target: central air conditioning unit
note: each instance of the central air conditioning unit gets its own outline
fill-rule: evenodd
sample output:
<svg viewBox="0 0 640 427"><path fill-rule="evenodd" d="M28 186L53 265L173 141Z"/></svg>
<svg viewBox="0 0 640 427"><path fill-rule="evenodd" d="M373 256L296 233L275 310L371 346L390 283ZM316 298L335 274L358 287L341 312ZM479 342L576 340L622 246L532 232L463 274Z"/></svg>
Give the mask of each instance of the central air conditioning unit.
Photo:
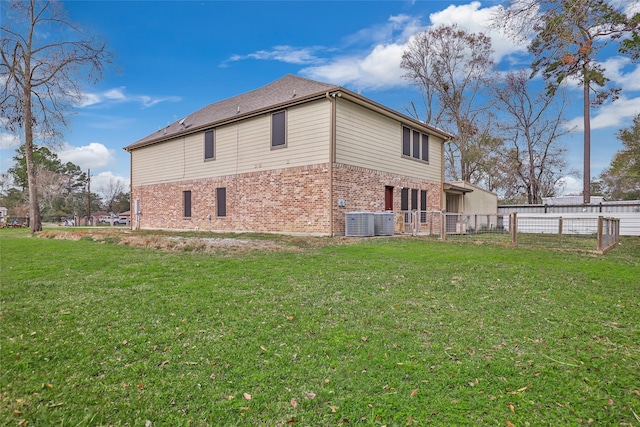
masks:
<svg viewBox="0 0 640 427"><path fill-rule="evenodd" d="M350 237L370 237L375 235L374 220L374 214L371 212L350 212L346 213L345 222L345 236Z"/></svg>
<svg viewBox="0 0 640 427"><path fill-rule="evenodd" d="M387 212L376 212L374 215L374 232L376 236L394 236L394 214L392 210Z"/></svg>

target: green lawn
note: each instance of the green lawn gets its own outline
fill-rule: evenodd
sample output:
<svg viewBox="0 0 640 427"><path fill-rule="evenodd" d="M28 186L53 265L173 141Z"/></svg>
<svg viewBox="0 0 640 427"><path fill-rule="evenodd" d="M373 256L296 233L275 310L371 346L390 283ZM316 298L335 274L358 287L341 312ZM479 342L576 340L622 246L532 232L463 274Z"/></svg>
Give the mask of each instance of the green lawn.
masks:
<svg viewBox="0 0 640 427"><path fill-rule="evenodd" d="M537 426L593 425L640 426L640 238L627 238L606 256L480 244L442 242L418 238L377 238L342 244L342 240L263 237L289 246L291 250L165 251L117 245L118 238L97 241L87 238L75 241L34 238L23 230L0 230L1 279L0 296L0 425L65 426L127 425L134 426L225 426L452 425Z"/></svg>

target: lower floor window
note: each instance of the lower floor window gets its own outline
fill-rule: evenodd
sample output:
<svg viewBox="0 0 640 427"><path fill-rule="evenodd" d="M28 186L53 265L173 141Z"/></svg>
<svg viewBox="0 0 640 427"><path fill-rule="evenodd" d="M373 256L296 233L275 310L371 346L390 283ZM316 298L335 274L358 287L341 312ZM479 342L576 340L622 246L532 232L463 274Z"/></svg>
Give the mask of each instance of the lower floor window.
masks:
<svg viewBox="0 0 640 427"><path fill-rule="evenodd" d="M191 201L192 194L190 190L186 190L188 191L183 191L183 216L186 218L190 218L192 214L191 212L192 208L192 199Z"/></svg>
<svg viewBox="0 0 640 427"><path fill-rule="evenodd" d="M222 187L224 188L216 188L216 205L217 209L216 213L218 217L225 217L226 215L226 188Z"/></svg>
<svg viewBox="0 0 640 427"><path fill-rule="evenodd" d="M427 222L427 190L423 190L403 188L401 192L401 210L405 212L405 221L409 223L409 211L415 211L419 209L420 213L420 220L423 224Z"/></svg>

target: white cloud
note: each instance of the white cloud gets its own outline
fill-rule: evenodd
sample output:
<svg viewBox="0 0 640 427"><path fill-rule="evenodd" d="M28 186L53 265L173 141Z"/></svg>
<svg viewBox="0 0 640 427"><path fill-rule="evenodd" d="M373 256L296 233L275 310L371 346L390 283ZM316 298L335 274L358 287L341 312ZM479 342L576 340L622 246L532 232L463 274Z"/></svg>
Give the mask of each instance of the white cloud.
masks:
<svg viewBox="0 0 640 427"><path fill-rule="evenodd" d="M562 194L563 196L568 195L577 195L582 194L583 188L583 181L574 177L570 176L565 176L559 180L559 184L563 187Z"/></svg>
<svg viewBox="0 0 640 427"><path fill-rule="evenodd" d="M181 100L181 97L175 96L156 97L145 95L138 95L126 94L126 87L120 87L107 90L102 92L92 93L86 92L82 94L82 99L75 105L80 108L84 108L106 103L118 103L127 102L140 103L143 107L147 108L163 102L176 102Z"/></svg>
<svg viewBox="0 0 640 427"><path fill-rule="evenodd" d="M314 79L329 81L342 85L348 84L360 88L370 88L377 89L404 86L409 84L402 76L406 73L401 68L402 55L411 37L428 28L421 25L417 18L405 15L391 16L386 23L361 30L346 40L350 42L369 39L371 44L365 53L359 52L341 56L320 65L308 67L301 70L301 74ZM480 2L476 1L463 5L452 5L441 11L429 15L431 25L435 26L456 24L461 28L474 33L482 32L491 36L495 62L505 59L511 62L518 62L517 56L527 52L526 44L514 42L501 31L490 27L491 20L502 6L482 8Z"/></svg>
<svg viewBox="0 0 640 427"><path fill-rule="evenodd" d="M623 91L635 91L640 90L640 65L632 63L628 57L614 56L600 63L606 71L605 75L610 78L613 85L621 87Z"/></svg>
<svg viewBox="0 0 640 427"><path fill-rule="evenodd" d="M104 167L113 162L114 158L113 150L110 150L102 144L97 142L93 142L88 145L78 147L65 144L56 152L62 163L71 162L77 165L82 169L95 169Z"/></svg>
<svg viewBox="0 0 640 427"><path fill-rule="evenodd" d="M640 3L636 0L618 0L621 6L621 10L624 10L625 14L629 17L631 17L635 14L640 13Z"/></svg>
<svg viewBox="0 0 640 427"><path fill-rule="evenodd" d="M343 39L343 44L348 46L358 44L364 44L368 46L388 43L392 41L399 43L406 43L411 36L424 29L424 25L421 23L419 18L404 14L390 16L386 22L379 24L375 24L367 28L362 29L351 35L347 36Z"/></svg>
<svg viewBox="0 0 640 427"><path fill-rule="evenodd" d="M11 149L17 148L21 143L20 138L13 134L0 132L0 150Z"/></svg>
<svg viewBox="0 0 640 427"><path fill-rule="evenodd" d="M110 185L112 181L117 182L122 182L123 192L128 192L130 188L130 180L127 178L122 176L116 175L111 171L104 171L92 176L91 179L92 189L92 193L94 188L98 191L103 191L107 189Z"/></svg>
<svg viewBox="0 0 640 427"><path fill-rule="evenodd" d="M617 101L600 107L592 111L591 124L591 130L601 129L605 128L614 127L620 128L626 121L640 113L640 97L632 98L627 98L622 96ZM573 130L581 132L584 131L583 116L579 116L567 122L565 128L569 129L576 128Z"/></svg>
<svg viewBox="0 0 640 427"><path fill-rule="evenodd" d="M430 20L433 26L448 25L456 24L467 31L473 33L483 33L491 37L494 54L494 60L498 63L504 58L508 57L514 54L523 54L527 52L527 45L523 43L519 43L511 39L502 31L495 28L491 28L491 21L498 12L502 10L502 6L493 6L482 9L480 1L474 1L464 5L451 5L443 10L430 15Z"/></svg>
<svg viewBox="0 0 640 427"><path fill-rule="evenodd" d="M405 72L400 66L405 45L396 44L387 44L385 45L376 45L369 54L361 58L347 56L338 58L329 64L313 67L302 69L300 73L312 79L325 80L341 85L353 85L360 89L369 88L373 89L407 85L408 83L401 77Z"/></svg>
<svg viewBox="0 0 640 427"><path fill-rule="evenodd" d="M249 59L260 60L273 60L288 63L302 65L319 62L319 58L314 54L323 49L319 47L312 47L300 48L285 45L281 46L276 46L271 50L261 50L245 55L234 55L222 64L222 66L226 66L228 62L232 62Z"/></svg>

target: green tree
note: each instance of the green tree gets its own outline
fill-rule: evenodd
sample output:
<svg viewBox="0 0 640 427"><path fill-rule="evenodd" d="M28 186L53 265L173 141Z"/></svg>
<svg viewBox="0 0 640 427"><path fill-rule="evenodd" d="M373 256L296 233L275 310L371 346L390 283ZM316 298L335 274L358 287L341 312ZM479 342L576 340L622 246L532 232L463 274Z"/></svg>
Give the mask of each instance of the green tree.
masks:
<svg viewBox="0 0 640 427"><path fill-rule="evenodd" d="M618 139L622 142L623 148L613 158L609 168L605 169L600 176L605 197L612 200L635 200L640 199L640 113L633 120L632 124L629 128L620 130L617 135Z"/></svg>
<svg viewBox="0 0 640 427"><path fill-rule="evenodd" d="M63 164L55 153L45 146L34 145L33 150L33 159L35 167L38 172L43 171L47 171L68 176L68 181L65 186L67 193L72 192L74 188L79 188L86 185L86 174L81 170L79 166L70 162ZM26 150L25 144L16 149L16 155L12 158L15 162L14 166L8 169L8 173L12 176L14 184L27 191L29 184L27 170L27 164L25 152Z"/></svg>
<svg viewBox="0 0 640 427"><path fill-rule="evenodd" d="M121 213L130 210L130 193L126 192L119 192L114 198L111 205L111 210L115 213Z"/></svg>
<svg viewBox="0 0 640 427"><path fill-rule="evenodd" d="M604 68L597 61L598 52L607 45L617 42L619 53L629 55L634 62L640 57L640 13L636 12L632 15L631 8L625 10L621 7L629 3L614 3L601 0L513 0L511 6L498 16L496 22L501 27L506 25L523 38L532 32L534 36L528 50L534 55L532 69L534 74L540 72L546 81L548 93L553 93L569 78L579 79L583 89L584 143L583 199L585 203L590 203L590 145L590 108L616 99L620 89L611 87Z"/></svg>
<svg viewBox="0 0 640 427"><path fill-rule="evenodd" d="M0 29L2 36L0 43L0 114L5 119L2 123L9 131L22 134L25 153L29 198L29 207L32 233L42 230L37 188L37 174L34 152L36 135L44 140L53 141L59 140L60 128L66 125L72 106L82 98L81 82L87 77L93 81L101 76L104 66L110 62L111 56L104 41L91 34L87 34L68 20L60 3L56 1L20 0L3 1L3 21Z"/></svg>

